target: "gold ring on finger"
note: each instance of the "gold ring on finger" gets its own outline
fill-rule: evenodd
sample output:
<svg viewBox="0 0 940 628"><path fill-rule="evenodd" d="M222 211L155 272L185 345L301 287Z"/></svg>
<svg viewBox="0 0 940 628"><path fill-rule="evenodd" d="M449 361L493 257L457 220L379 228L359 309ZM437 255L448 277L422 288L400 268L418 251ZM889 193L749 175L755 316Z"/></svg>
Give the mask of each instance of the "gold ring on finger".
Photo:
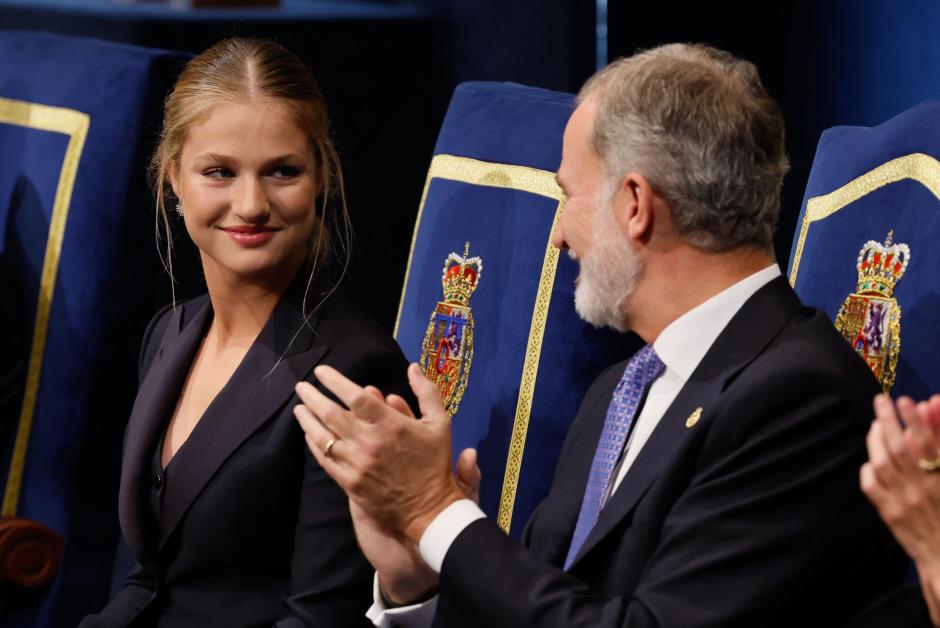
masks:
<svg viewBox="0 0 940 628"><path fill-rule="evenodd" d="M329 457L331 450L336 443L337 442L337 438L330 438L327 442L322 449L322 452L325 457Z"/></svg>
<svg viewBox="0 0 940 628"><path fill-rule="evenodd" d="M936 458L930 460L921 458L918 462L919 467L926 472L932 472L940 470L940 452L939 452Z"/></svg>

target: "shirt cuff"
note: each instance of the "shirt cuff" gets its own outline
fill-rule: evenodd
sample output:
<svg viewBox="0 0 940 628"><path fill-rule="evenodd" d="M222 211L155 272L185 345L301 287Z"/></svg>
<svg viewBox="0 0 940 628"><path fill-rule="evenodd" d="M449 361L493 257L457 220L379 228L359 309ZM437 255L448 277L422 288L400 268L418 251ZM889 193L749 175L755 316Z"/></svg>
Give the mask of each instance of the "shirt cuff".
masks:
<svg viewBox="0 0 940 628"><path fill-rule="evenodd" d="M421 603L388 609L383 602L379 587L378 573L374 575L373 594L373 603L366 613L367 618L378 628L426 628L431 626L437 603L437 596Z"/></svg>
<svg viewBox="0 0 940 628"><path fill-rule="evenodd" d="M450 547L456 538L465 528L478 519L485 518L485 515L476 503L468 499L463 499L452 503L435 518L426 529L419 542L418 549L423 559L435 572L440 573L445 556Z"/></svg>

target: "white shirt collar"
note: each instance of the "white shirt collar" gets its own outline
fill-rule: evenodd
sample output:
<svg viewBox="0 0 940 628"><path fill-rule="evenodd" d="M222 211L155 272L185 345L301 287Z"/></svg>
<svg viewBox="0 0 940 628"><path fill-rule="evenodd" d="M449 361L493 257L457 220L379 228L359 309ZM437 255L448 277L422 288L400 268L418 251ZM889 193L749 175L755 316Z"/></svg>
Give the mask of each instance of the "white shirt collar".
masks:
<svg viewBox="0 0 940 628"><path fill-rule="evenodd" d="M758 290L781 274L779 267L773 264L741 280L687 312L675 320L663 330L653 344L655 351L668 370L672 371L686 382L706 353L722 331L744 303Z"/></svg>

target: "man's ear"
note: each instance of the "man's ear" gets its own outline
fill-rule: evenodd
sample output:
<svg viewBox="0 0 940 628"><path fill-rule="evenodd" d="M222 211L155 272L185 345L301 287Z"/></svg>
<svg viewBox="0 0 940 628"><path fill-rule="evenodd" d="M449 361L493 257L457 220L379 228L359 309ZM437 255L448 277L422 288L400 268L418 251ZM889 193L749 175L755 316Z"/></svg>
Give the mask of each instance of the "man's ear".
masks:
<svg viewBox="0 0 940 628"><path fill-rule="evenodd" d="M645 240L651 235L654 221L654 192L648 180L642 175L631 172L624 176L614 196L613 203L616 220L621 231L632 240Z"/></svg>

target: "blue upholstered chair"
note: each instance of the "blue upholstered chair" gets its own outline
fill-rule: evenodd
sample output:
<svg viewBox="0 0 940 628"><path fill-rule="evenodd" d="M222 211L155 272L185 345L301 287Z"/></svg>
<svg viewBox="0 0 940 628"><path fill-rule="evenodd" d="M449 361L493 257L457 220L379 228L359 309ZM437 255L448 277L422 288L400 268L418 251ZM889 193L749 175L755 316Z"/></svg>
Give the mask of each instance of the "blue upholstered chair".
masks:
<svg viewBox="0 0 940 628"><path fill-rule="evenodd" d="M144 177L146 144L156 130L162 97L182 59L178 54L47 34L0 31L0 238L0 270L4 303L4 344L14 352L0 377L0 402L0 490L4 490L0 531L0 572L5 576L0 597L0 623L6 627L75 626L80 617L107 601L114 550L118 536L116 506L123 430L136 389L137 348L145 323L159 303L168 299L168 284L160 276L153 235L153 212ZM45 568L53 581L35 588L43 578L34 578ZM51 540L53 552L43 553L44 539ZM23 520L32 522L24 527L8 524Z"/></svg>
<svg viewBox="0 0 940 628"><path fill-rule="evenodd" d="M418 361L438 384L453 419L454 448L477 447L483 475L481 506L505 530L517 537L536 505L546 494L566 431L585 391L601 369L629 354L637 345L618 334L599 331L582 322L574 311L573 294L577 265L550 245L550 237L564 200L553 178L561 159L562 132L573 107L573 96L511 84L465 83L455 91L435 149L417 219L396 328L396 338L411 361Z"/></svg>
<svg viewBox="0 0 940 628"><path fill-rule="evenodd" d="M821 137L807 187L789 262L789 279L804 302L826 311L846 338L867 361L888 392L920 399L940 390L940 327L937 323L940 310L940 262L937 253L940 228L940 102L926 102L876 127L838 127L827 130Z"/></svg>

